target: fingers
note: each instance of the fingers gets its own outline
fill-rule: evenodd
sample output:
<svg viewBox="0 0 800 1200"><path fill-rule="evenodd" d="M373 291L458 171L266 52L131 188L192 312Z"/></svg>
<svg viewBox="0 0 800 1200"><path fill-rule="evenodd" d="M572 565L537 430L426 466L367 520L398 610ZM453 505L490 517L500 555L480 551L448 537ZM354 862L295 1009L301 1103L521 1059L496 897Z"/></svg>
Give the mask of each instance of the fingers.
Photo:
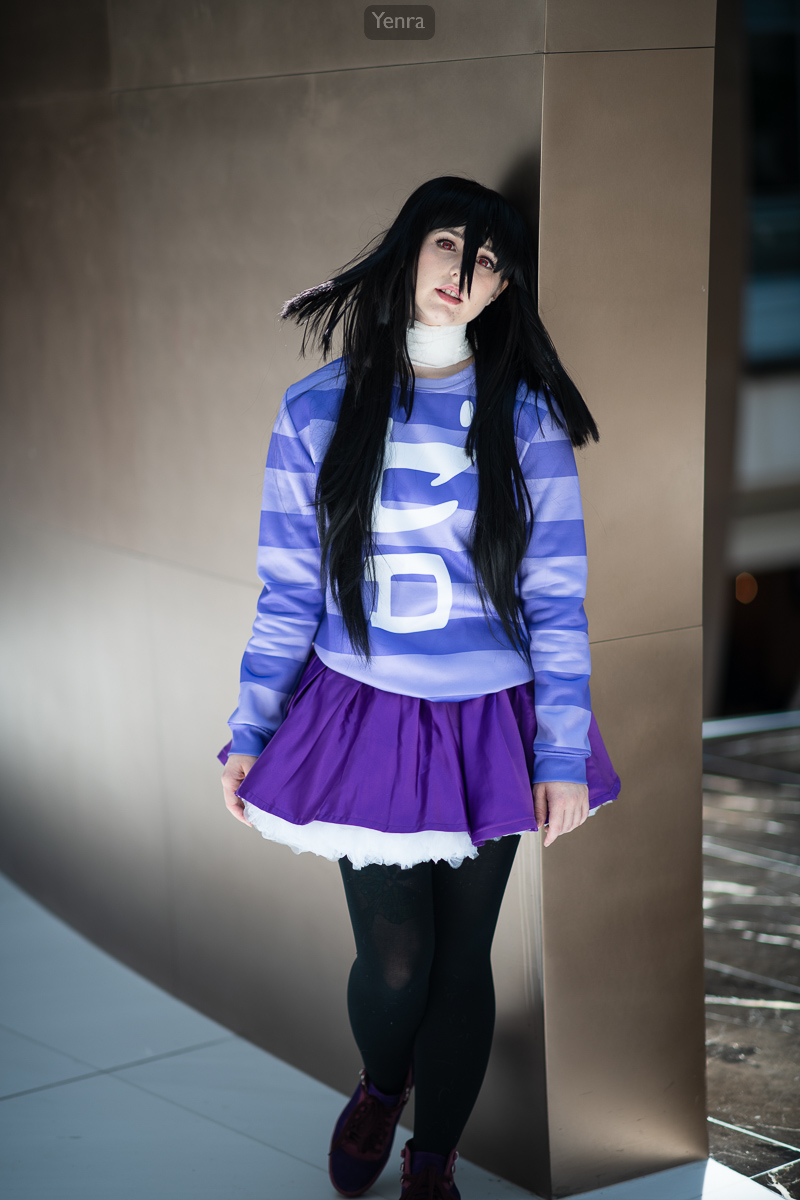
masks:
<svg viewBox="0 0 800 1200"><path fill-rule="evenodd" d="M550 811L550 819L548 823L543 845L546 847L553 843L561 834L569 831L573 827L568 823L568 818L566 810L563 807L555 806L555 811Z"/></svg>
<svg viewBox="0 0 800 1200"><path fill-rule="evenodd" d="M236 819L250 828L254 827L244 814L244 800L236 795L236 791L256 759L252 756L236 755L230 756L223 772L222 779L223 790L226 807Z"/></svg>
<svg viewBox="0 0 800 1200"><path fill-rule="evenodd" d="M245 816L243 810L244 802L237 799L236 805L227 805L229 810L237 819L250 828L254 828L252 824Z"/></svg>
<svg viewBox="0 0 800 1200"><path fill-rule="evenodd" d="M547 827L547 831L544 841L544 846L549 846L561 835L572 831L581 825L586 819L588 815L588 803L584 812L581 805L557 807L555 817L551 811L550 820Z"/></svg>
<svg viewBox="0 0 800 1200"><path fill-rule="evenodd" d="M244 813L244 802L241 798L236 796L230 785L224 782L223 785L226 807L237 820L252 828L252 823L248 821Z"/></svg>
<svg viewBox="0 0 800 1200"><path fill-rule="evenodd" d="M562 782L535 784L534 793L534 810L537 822L541 829L543 824L536 806L536 788L540 788L546 793L547 809L549 819L543 845L548 847L562 834L570 832L584 823L589 813L588 786Z"/></svg>
<svg viewBox="0 0 800 1200"><path fill-rule="evenodd" d="M546 823L548 808L546 790L546 784L542 783L537 783L533 785L534 807L534 814L537 825L540 829Z"/></svg>

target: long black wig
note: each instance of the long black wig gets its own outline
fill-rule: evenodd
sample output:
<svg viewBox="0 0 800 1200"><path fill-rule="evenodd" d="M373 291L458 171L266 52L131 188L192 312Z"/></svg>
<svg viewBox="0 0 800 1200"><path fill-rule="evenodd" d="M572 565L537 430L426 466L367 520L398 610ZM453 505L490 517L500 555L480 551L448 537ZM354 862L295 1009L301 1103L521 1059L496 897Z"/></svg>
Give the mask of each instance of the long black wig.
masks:
<svg viewBox="0 0 800 1200"><path fill-rule="evenodd" d="M363 589L367 558L376 552L371 521L395 390L399 387L399 405L410 418L414 396L414 371L406 349L406 331L414 320L417 264L422 241L432 230L465 227L459 289L470 294L477 254L482 245L490 245L497 260L496 270L509 285L467 325L466 336L475 358L476 405L464 448L478 470L478 503L470 534L476 586L485 617L488 598L512 646L531 665L528 640L515 589L516 574L530 538L534 511L519 463L515 439L514 414L519 383L543 395L551 417L577 448L598 437L597 427L579 391L563 367L538 314L535 243L521 215L502 195L470 179L445 175L422 184L407 199L393 223L325 283L302 292L285 304L280 315L304 326L301 354L311 345L330 358L334 333L340 326L346 379L338 420L318 475L315 504L321 551L321 587L330 586L355 653L370 661L369 631Z"/></svg>

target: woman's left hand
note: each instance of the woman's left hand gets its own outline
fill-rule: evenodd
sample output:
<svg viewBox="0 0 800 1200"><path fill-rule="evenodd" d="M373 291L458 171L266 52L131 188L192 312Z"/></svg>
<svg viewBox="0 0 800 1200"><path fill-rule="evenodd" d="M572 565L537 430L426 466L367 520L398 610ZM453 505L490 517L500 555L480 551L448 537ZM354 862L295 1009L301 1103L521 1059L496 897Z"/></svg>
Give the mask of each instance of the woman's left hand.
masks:
<svg viewBox="0 0 800 1200"><path fill-rule="evenodd" d="M581 825L589 815L588 785L556 781L533 784L534 812L537 824L541 830L549 817L548 827L543 845L548 846L561 834L569 832Z"/></svg>

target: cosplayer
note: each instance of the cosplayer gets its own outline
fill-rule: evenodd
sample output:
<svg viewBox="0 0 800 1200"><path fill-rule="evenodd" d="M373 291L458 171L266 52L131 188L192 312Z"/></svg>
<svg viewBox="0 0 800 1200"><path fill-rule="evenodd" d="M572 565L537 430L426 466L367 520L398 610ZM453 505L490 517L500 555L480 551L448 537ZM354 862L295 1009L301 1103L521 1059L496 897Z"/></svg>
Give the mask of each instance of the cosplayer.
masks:
<svg viewBox="0 0 800 1200"><path fill-rule="evenodd" d="M335 1190L348 1198L365 1194L386 1166L401 1110L415 1087L414 1135L402 1151L402 1200L459 1200L454 1177L457 1144L482 1086L492 1040L496 1009L489 951L520 834L539 829L547 847L620 791L591 711L589 646L585 614L586 548L574 449L599 436L587 406L561 364L538 315L535 246L521 215L502 196L469 179L441 176L414 190L390 228L328 281L289 300L281 315L304 325L303 346L318 345L325 365L288 389L280 405L267 454L257 572L264 585L242 666L239 704L229 722L233 739L222 753L225 803L232 814L270 839L339 862L357 949L346 996L352 1029L363 1061L360 1082L333 1129L328 1165ZM337 327L343 356L329 362Z"/></svg>

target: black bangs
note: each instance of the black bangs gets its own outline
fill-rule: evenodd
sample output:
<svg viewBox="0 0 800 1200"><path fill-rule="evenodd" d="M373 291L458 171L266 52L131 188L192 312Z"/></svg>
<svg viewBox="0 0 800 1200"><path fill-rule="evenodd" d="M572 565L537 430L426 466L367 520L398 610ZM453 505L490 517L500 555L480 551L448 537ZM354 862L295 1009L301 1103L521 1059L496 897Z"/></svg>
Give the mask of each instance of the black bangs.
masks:
<svg viewBox="0 0 800 1200"><path fill-rule="evenodd" d="M480 249L484 246L490 247L497 261L497 270L503 279L511 278L516 263L524 256L526 232L522 218L501 196L473 180L454 176L443 176L429 181L414 192L398 216L399 223L406 214L413 232L411 240L414 253L414 267L424 238L433 230L464 228L464 242L459 287L470 295L475 265Z"/></svg>

